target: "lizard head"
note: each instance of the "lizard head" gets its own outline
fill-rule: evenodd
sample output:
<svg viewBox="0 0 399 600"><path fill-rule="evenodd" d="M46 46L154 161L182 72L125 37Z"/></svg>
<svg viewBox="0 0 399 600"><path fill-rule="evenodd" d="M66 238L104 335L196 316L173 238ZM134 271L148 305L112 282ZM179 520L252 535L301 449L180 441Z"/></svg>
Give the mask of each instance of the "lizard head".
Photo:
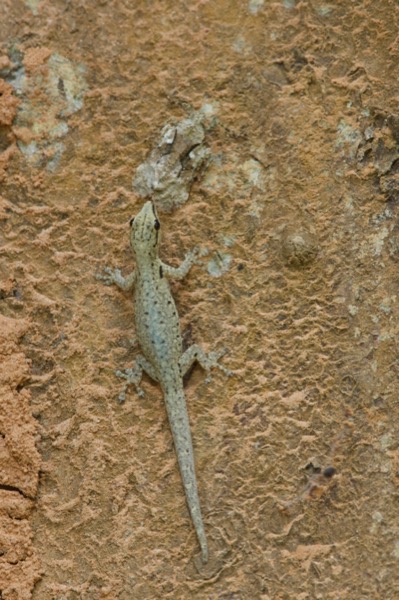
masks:
<svg viewBox="0 0 399 600"><path fill-rule="evenodd" d="M160 236L160 223L158 219L155 207L151 201L147 201L142 208L138 215L130 220L130 226L131 230L130 235L130 239L131 245L135 253L141 253L145 252L147 254L156 255Z"/></svg>

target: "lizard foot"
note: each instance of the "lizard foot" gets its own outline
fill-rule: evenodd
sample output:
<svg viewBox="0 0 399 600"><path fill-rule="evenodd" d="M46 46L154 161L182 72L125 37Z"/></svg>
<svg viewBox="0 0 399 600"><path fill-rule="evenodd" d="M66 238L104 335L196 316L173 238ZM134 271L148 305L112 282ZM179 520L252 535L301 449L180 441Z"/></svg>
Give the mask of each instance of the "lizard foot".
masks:
<svg viewBox="0 0 399 600"><path fill-rule="evenodd" d="M219 364L218 359L222 357L226 352L226 350L215 352L205 353L201 347L196 344L187 349L185 353L181 357L179 363L183 377L188 371L196 360L207 373L206 381L209 382L210 378L209 373L212 368L218 368L228 376L232 376L232 371Z"/></svg>
<svg viewBox="0 0 399 600"><path fill-rule="evenodd" d="M139 397L143 397L145 395L143 390L139 385L142 375L142 371L141 366L137 365L133 368L128 368L123 371L117 370L115 373L118 377L126 380L126 383L123 389L119 395L119 401L124 403L126 396L126 391L129 385L134 385L134 386Z"/></svg>
<svg viewBox="0 0 399 600"><path fill-rule="evenodd" d="M98 274L96 275L96 279L101 281L106 285L112 285L122 278L122 277L121 273L119 269L113 269L109 267L104 267L104 274Z"/></svg>
<svg viewBox="0 0 399 600"><path fill-rule="evenodd" d="M225 367L218 362L220 358L222 358L227 352L226 348L221 350L216 352L210 352L207 357L210 363L210 367L217 368L222 371L225 375L229 376L233 376L233 371L230 370Z"/></svg>

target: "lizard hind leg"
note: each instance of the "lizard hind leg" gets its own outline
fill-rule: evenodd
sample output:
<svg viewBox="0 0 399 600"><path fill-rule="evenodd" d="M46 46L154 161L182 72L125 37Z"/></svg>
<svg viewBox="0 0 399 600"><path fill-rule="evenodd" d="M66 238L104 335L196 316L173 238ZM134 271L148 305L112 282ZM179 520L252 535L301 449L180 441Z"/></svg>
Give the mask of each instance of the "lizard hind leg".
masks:
<svg viewBox="0 0 399 600"><path fill-rule="evenodd" d="M139 397L144 397L144 392L139 385L144 371L154 380L158 382L158 378L151 364L143 355L137 355L134 367L125 369L122 371L118 370L114 373L119 377L126 380L126 381L119 395L118 399L121 404L126 400L126 393L128 386L133 384Z"/></svg>
<svg viewBox="0 0 399 600"><path fill-rule="evenodd" d="M219 364L218 359L222 357L225 353L225 351L214 352L206 353L199 345L195 344L187 349L179 359L179 364L181 371L182 377L186 374L196 360L200 364L203 369L207 372L209 381L209 373L212 368L218 368L228 376L232 376L232 371Z"/></svg>

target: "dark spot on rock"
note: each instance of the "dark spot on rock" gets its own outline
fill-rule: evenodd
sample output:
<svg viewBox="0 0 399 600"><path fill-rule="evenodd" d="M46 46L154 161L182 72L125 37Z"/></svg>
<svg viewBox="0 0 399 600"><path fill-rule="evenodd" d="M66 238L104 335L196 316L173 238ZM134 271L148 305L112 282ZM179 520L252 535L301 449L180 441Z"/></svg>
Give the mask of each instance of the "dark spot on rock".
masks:
<svg viewBox="0 0 399 600"><path fill-rule="evenodd" d="M334 467L330 466L328 467L326 467L323 472L324 477L328 478L328 479L333 477L336 473L336 469Z"/></svg>
<svg viewBox="0 0 399 600"><path fill-rule="evenodd" d="M58 82L58 89L61 95L65 98L66 96L64 81L61 77L59 77Z"/></svg>
<svg viewBox="0 0 399 600"><path fill-rule="evenodd" d="M10 146L12 142L11 129L9 126L4 125L0 125L0 152L1 152L5 150Z"/></svg>

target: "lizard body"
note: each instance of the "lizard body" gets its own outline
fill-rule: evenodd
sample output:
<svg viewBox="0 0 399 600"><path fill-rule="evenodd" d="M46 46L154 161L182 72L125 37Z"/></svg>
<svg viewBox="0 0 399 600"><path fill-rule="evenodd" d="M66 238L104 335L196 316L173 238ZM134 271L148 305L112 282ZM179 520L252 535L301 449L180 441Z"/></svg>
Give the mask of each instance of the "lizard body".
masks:
<svg viewBox="0 0 399 600"><path fill-rule="evenodd" d="M196 260L196 251L189 252L179 268L173 268L161 261L158 252L160 233L160 225L155 208L152 202L148 200L135 218L131 220L130 240L136 259L136 269L128 277L123 278L119 270L106 269L107 275L100 278L109 284L114 283L127 292L135 286L135 321L137 338L144 354L138 356L134 367L123 372L117 370L117 375L127 380L119 398L123 402L128 384L134 384L139 395L144 395L139 385L143 371L160 384L163 392L183 484L191 517L201 548L202 561L206 563L208 559L208 546L201 511L196 478L193 448L183 386L183 378L194 362L198 361L207 372L213 367L217 367L229 374L228 370L217 363L220 354L213 353L207 354L197 345L193 345L183 353L178 313L167 281L167 277L181 279L186 275Z"/></svg>

